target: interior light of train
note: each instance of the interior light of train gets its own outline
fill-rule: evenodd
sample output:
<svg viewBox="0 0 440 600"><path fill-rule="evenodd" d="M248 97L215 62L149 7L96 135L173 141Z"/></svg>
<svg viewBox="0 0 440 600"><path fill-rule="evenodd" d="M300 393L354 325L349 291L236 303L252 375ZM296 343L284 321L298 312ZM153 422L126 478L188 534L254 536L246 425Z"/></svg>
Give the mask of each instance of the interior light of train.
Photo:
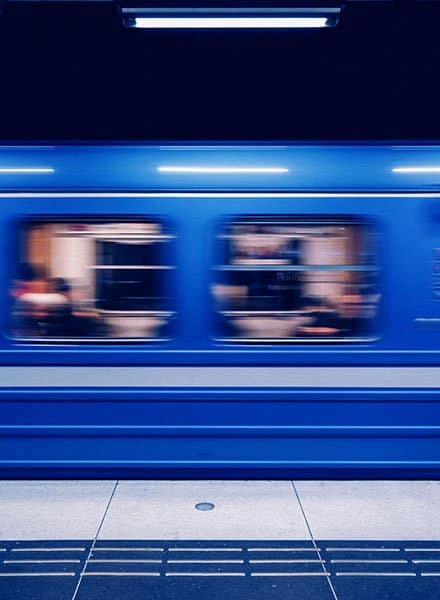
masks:
<svg viewBox="0 0 440 600"><path fill-rule="evenodd" d="M342 10L340 6L334 7L301 7L278 7L274 6L254 8L240 7L222 7L216 8L202 7L184 8L180 7L170 8L132 7L127 0L121 7L121 11L124 23L128 27L155 29L265 29L323 28L336 26Z"/></svg>
<svg viewBox="0 0 440 600"><path fill-rule="evenodd" d="M0 174L50 174L56 171L52 168L48 168L44 167L40 168L26 167L14 167L10 168L6 167L4 168L0 168Z"/></svg>
<svg viewBox="0 0 440 600"><path fill-rule="evenodd" d="M417 167L397 167L392 169L393 173L404 173L413 174L440 173L440 166L421 166Z"/></svg>
<svg viewBox="0 0 440 600"><path fill-rule="evenodd" d="M281 174L289 172L289 169L284 167L226 167L204 166L158 166L157 171L161 173L177 173L200 174Z"/></svg>

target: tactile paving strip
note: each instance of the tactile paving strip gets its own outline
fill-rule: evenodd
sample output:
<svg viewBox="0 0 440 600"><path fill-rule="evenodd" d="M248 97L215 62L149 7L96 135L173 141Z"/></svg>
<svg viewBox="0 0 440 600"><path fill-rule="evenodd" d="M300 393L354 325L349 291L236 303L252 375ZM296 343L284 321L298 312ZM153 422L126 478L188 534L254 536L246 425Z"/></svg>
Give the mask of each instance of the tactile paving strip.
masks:
<svg viewBox="0 0 440 600"><path fill-rule="evenodd" d="M10 541L0 541L0 599L5 600L70 600L73 596L88 557L92 541L58 541L22 541L18 542Z"/></svg>
<svg viewBox="0 0 440 600"><path fill-rule="evenodd" d="M331 578L332 585L339 600L408 600L434 600L440 598L440 542L394 541L352 541L348 542L336 541L320 541L321 554Z"/></svg>
<svg viewBox="0 0 440 600"><path fill-rule="evenodd" d="M98 574L102 575L136 572L145 576L186 577L200 576L209 577L253 577L276 576L325 576L325 570L319 555L311 542L288 544L290 545L252 543L244 545L240 543L215 543L186 542L172 543L168 542L161 544L131 544L98 542L94 547L84 575Z"/></svg>
<svg viewBox="0 0 440 600"><path fill-rule="evenodd" d="M106 598L135 600L147 597L158 600L215 598L285 598L287 593L318 600L334 600L333 589L340 600L375 598L379 600L397 600L401 598L436 600L440 597L440 542L342 541L303 541L286 542L146 541L101 540L94 542L90 541L0 542L0 597L4 600L74 599L83 600Z"/></svg>

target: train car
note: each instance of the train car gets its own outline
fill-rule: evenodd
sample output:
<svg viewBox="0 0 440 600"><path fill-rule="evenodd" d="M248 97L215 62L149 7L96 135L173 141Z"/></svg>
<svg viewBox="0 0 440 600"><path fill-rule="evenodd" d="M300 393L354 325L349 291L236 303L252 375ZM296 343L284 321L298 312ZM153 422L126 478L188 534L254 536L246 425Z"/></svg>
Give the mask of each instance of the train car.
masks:
<svg viewBox="0 0 440 600"><path fill-rule="evenodd" d="M440 145L367 144L345 145L283 144L169 144L0 146L0 289L0 470L3 477L305 477L436 477L440 470Z"/></svg>

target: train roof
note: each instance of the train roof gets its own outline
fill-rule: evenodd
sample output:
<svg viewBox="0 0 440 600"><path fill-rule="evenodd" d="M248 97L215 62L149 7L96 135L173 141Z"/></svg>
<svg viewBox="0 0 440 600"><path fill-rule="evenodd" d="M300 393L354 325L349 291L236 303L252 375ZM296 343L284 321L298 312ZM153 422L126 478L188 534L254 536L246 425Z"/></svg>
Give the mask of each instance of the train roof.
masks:
<svg viewBox="0 0 440 600"><path fill-rule="evenodd" d="M82 144L0 145L0 191L42 191L183 192L201 191L272 192L378 192L382 191L435 192L440 190L440 145L423 143L326 144L244 143L167 143L150 144Z"/></svg>

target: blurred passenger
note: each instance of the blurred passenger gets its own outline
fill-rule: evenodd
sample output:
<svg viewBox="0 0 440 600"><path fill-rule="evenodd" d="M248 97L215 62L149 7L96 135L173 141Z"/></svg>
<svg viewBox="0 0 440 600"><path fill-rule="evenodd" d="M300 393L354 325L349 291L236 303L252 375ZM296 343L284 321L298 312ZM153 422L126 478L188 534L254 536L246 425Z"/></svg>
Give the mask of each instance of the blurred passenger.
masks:
<svg viewBox="0 0 440 600"><path fill-rule="evenodd" d="M51 311L49 318L48 336L53 337L78 338L93 337L106 337L108 332L103 321L99 316L96 310L86 309L76 310L74 306L72 286L68 281L63 278L58 277L50 280L52 290L56 293L63 295L67 303Z"/></svg>
<svg viewBox="0 0 440 600"><path fill-rule="evenodd" d="M34 278L20 284L20 293L15 294L16 298L12 308L11 330L14 336L19 337L60 338L95 337L106 337L107 329L95 311L83 311L75 312L72 299L72 285L65 279L60 277L47 279L43 277L35 269Z"/></svg>
<svg viewBox="0 0 440 600"><path fill-rule="evenodd" d="M20 301L31 305L38 306L41 311L46 311L51 309L51 307L63 306L69 303L66 296L53 288L50 281L46 279L36 279L27 283L26 291L19 296Z"/></svg>
<svg viewBox="0 0 440 600"><path fill-rule="evenodd" d="M37 278L37 269L29 263L21 263L18 268L17 276L10 291L10 296L14 299L19 297L28 291L28 282L29 282Z"/></svg>
<svg viewBox="0 0 440 600"><path fill-rule="evenodd" d="M332 307L330 303L319 297L312 296L303 298L301 305L301 310L304 316L307 320L297 328L296 333L298 337L322 337L339 335L340 331L339 318L336 310Z"/></svg>
<svg viewBox="0 0 440 600"><path fill-rule="evenodd" d="M72 287L67 281L67 280L61 277L54 277L49 280L49 284L53 292L60 294L66 297L71 302L71 295Z"/></svg>
<svg viewBox="0 0 440 600"><path fill-rule="evenodd" d="M33 271L28 273L32 278L28 280L22 280L20 287L16 288L15 293L15 301L12 307L12 326L14 331L14 335L21 336L42 336L47 335L47 325L50 314L59 309L65 307L68 303L67 297L53 290L48 280L39 273L36 267Z"/></svg>
<svg viewBox="0 0 440 600"><path fill-rule="evenodd" d="M365 334L372 330L373 320L376 316L376 312L378 296L376 295L364 296L357 292L353 293L345 294L339 299L339 308L341 328L346 335L356 336Z"/></svg>
<svg viewBox="0 0 440 600"><path fill-rule="evenodd" d="M48 279L48 286L51 294L63 299L63 301L53 305L48 309L47 320L46 335L49 337L64 337L73 335L72 330L73 308L71 298L71 286L64 278L58 277Z"/></svg>

